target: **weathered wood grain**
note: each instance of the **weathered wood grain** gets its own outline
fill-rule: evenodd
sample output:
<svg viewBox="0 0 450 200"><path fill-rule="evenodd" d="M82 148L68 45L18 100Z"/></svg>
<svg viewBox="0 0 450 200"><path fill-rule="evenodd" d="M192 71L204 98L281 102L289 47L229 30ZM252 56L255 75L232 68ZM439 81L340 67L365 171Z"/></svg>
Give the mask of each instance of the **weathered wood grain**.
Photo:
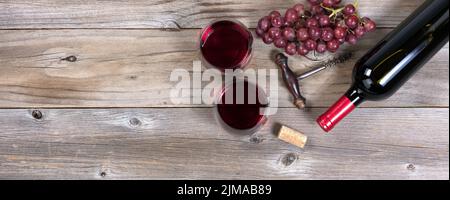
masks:
<svg viewBox="0 0 450 200"><path fill-rule="evenodd" d="M240 20L249 27L254 28L259 18L272 10L283 10L299 1L254 0L224 1L189 0L171 1L141 0L132 1L118 0L95 1L91 0L20 0L0 0L0 179L242 179L449 179L449 89L448 44L396 94L387 101L366 103L346 119L330 134L324 134L313 121L325 109L321 108L308 108L306 112L296 110L281 82L279 90L279 111L260 132L251 136L226 133L214 120L213 111L205 105L173 104L169 98L169 91L177 83L168 81L173 69L192 70L192 61L198 60L197 41L199 29L214 19L226 17ZM424 0L386 0L378 1L360 0L360 13L374 19L380 28L353 47L345 46L342 51L353 51L354 59L301 82L310 107L328 107L349 87L352 67L358 58L421 4ZM274 134L280 123L308 134L309 142L303 150L278 140ZM254 44L255 53L249 67L255 69L275 68L270 56L274 51L258 40ZM318 64L302 58L292 58L291 66L299 72ZM33 112L32 107L54 107Z"/></svg>
<svg viewBox="0 0 450 200"><path fill-rule="evenodd" d="M196 179L201 178L212 179L449 179L449 173L449 110L445 108L366 108L358 109L330 134L326 134L311 121L324 109L312 109L308 112L301 112L291 108L283 108L268 121L267 126L253 136L231 134L226 132L214 122L212 108L149 108L145 109L43 109L41 119L32 118L32 110L22 109L0 109L0 179L136 179ZM277 123L281 123L308 134L309 140L304 150L278 140L274 134L277 130Z"/></svg>
<svg viewBox="0 0 450 200"><path fill-rule="evenodd" d="M165 31L159 30L4 30L0 32L0 107L152 107L192 106L184 104L174 105L170 99L170 90L178 83L168 80L172 71L179 68L192 71L193 61L199 59L197 47L197 36L200 30ZM371 107L409 107L413 106L434 107L447 107L449 101L448 44L396 94L386 101L362 104ZM325 107L330 105L349 87L351 80L351 72L356 59L360 57L390 30L378 30L377 32L369 34L355 46L343 46L343 51L354 51L354 59L301 82L310 107ZM274 50L257 39L254 45L254 55L249 67L255 69L267 69L276 67L270 56ZM292 58L291 66L299 73L318 64L303 58ZM293 107L290 96L280 81L279 85L280 107ZM63 59L69 56L75 56L77 60L73 63Z"/></svg>
<svg viewBox="0 0 450 200"><path fill-rule="evenodd" d="M204 26L214 19L221 18L232 18L240 20L249 27L255 27L259 18L267 14L272 10L278 10L283 11L297 3L307 1L251 0L181 0L171 1L149 0L136 0L132 1L122 0L110 0L106 1L86 0L2 0L0 4L0 29L18 29L27 28L31 29L52 28L199 28ZM425 0L381 0L377 1L365 0L360 0L360 13L365 16L369 16L378 22L379 27L393 27L399 23ZM354 0L348 0L349 4Z"/></svg>

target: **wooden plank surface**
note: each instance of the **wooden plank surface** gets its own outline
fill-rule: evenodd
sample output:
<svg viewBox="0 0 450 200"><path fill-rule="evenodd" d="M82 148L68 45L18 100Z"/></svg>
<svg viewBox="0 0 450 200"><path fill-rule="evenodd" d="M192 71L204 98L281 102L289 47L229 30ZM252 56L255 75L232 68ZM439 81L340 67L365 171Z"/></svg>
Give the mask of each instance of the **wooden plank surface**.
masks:
<svg viewBox="0 0 450 200"><path fill-rule="evenodd" d="M209 179L389 179L449 179L449 133L449 110L445 108L366 108L358 109L337 127L332 134L324 134L311 120L324 109L312 109L308 112L300 112L292 108L280 108L278 114L272 117L266 127L253 136L231 134L224 131L214 122L212 108L149 108L145 109L42 109L42 119L32 118L32 110L22 109L4 109L0 111L0 174L3 179L27 178L64 179L144 179L148 178L167 179L181 178L186 179L204 178ZM274 135L280 122L303 132L309 136L309 142L304 150L278 140Z"/></svg>
<svg viewBox="0 0 450 200"><path fill-rule="evenodd" d="M0 5L0 29L20 29L25 28L29 29L56 28L177 28L199 28L204 26L214 19L219 18L232 18L240 20L249 27L255 27L260 17L266 15L273 10L285 10L296 3L306 1L252 0L180 0L172 1L150 0L109 0L105 1L85 0L20 0L1 0ZM365 0L360 0L360 14L369 16L378 22L379 27L394 27L414 10L418 6L425 0L385 0L381 1ZM347 0L348 3L354 0Z"/></svg>
<svg viewBox="0 0 450 200"><path fill-rule="evenodd" d="M179 106L184 107L193 105L174 105L170 98L170 91L178 82L170 82L169 78L172 71L179 68L192 71L193 61L199 59L198 51L196 47L198 30L167 31L153 30L37 30L7 31L0 31L0 107L35 107L39 106L52 107L168 107ZM408 107L415 106L438 107L449 106L448 44L438 54L397 93L387 101L371 102L363 105L371 107ZM351 74L355 61L360 57L390 30L381 30L370 34L356 46L344 46L341 50L354 52L354 58L347 62L302 82L302 87L308 100L308 105L314 107L327 107L349 88L351 81ZM258 69L277 68L271 59L274 49L257 40L254 46L255 52L249 68ZM295 57L291 63L294 70L300 72L319 64L303 58ZM279 93L281 107L293 107L290 96L281 81ZM61 59L76 55L77 62L69 62ZM441 92L425 92L432 90Z"/></svg>
<svg viewBox="0 0 450 200"><path fill-rule="evenodd" d="M355 46L346 46L341 50L354 52L354 59L301 82L310 107L306 112L295 109L285 88L279 82L279 111L262 130L252 136L231 134L225 131L214 121L213 110L206 105L173 104L169 98L170 89L177 83L168 81L171 71L178 68L192 71L192 61L198 60L197 40L200 29L212 20L224 17L238 19L251 28L255 27L258 19L272 10L283 10L300 1L255 0L179 0L175 1L153 0L107 0L103 1L85 0L0 0L0 179L200 179L418 179L449 179L449 83L448 44L390 99L380 102L366 102L329 134L324 134L313 121L350 86L351 71L356 60L425 0L384 0L378 1L360 0L360 13L377 21L379 30L368 35ZM274 136L280 123L301 131L309 136L309 142L303 150L280 141ZM255 69L275 68L270 56L274 51L257 39L254 45L255 52L249 67ZM292 58L291 66L300 73L318 64L301 58ZM74 63L63 59L70 56L77 57ZM43 115L39 120L39 113L32 109L38 109Z"/></svg>

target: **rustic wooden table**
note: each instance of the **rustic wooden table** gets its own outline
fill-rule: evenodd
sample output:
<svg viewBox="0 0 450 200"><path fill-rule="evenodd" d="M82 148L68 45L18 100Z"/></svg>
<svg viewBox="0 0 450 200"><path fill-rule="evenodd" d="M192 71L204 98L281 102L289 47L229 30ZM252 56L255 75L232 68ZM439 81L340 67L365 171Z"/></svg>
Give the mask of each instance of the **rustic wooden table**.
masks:
<svg viewBox="0 0 450 200"><path fill-rule="evenodd" d="M283 10L299 1L257 0L182 0L178 1L137 0L133 1L119 0L98 1L90 0L1 0L0 5L0 179L266 179L449 179L449 56L448 44L396 94L387 101L366 103L358 109L330 134L324 134L313 120L340 96L348 88L355 59L359 57L421 4L425 0L360 0L360 12L378 22L379 30L368 35L355 46L343 48L354 53L355 57L344 65L340 65L303 82L309 106L306 112L295 109L286 90L280 83L280 110L261 131L251 136L240 136L227 133L214 122L212 108L202 105L174 105L169 98L169 90L177 83L168 81L171 70L178 68L192 70L192 61L199 59L196 45L199 29L215 18L229 17L237 19L254 29L258 18L275 9ZM304 151L279 140L273 135L276 123L282 123L306 133L310 139ZM257 40L254 45L255 52L250 67L257 68L276 68L269 56L272 49ZM296 71L303 71L318 64L296 57L292 64Z"/></svg>

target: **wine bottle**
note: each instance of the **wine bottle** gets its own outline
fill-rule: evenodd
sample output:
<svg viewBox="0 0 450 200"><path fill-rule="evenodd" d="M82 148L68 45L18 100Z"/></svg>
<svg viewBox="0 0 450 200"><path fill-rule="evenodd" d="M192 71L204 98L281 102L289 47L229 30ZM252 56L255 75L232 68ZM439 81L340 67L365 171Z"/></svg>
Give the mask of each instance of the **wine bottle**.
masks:
<svg viewBox="0 0 450 200"><path fill-rule="evenodd" d="M328 132L357 106L367 100L375 101L385 99L389 97L393 94L420 68L440 49L449 41L449 0L428 0L417 9L396 28L377 44L356 63L353 72L353 83L349 90L333 105L323 114L316 121L324 131Z"/></svg>

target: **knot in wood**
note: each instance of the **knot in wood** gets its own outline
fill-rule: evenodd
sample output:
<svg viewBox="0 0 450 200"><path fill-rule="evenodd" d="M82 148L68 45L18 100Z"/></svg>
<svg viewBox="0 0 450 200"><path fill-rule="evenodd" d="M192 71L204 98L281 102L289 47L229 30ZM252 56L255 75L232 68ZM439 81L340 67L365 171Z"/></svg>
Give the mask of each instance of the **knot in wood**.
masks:
<svg viewBox="0 0 450 200"><path fill-rule="evenodd" d="M139 119L135 118L131 118L129 121L129 124L132 126L136 127L141 125L141 121Z"/></svg>
<svg viewBox="0 0 450 200"><path fill-rule="evenodd" d="M70 62L76 62L77 61L77 57L72 55L73 56L69 56L65 58L64 58L60 60L64 60Z"/></svg>
<svg viewBox="0 0 450 200"><path fill-rule="evenodd" d="M37 110L33 110L31 114L33 118L37 119L39 119L37 120L42 119L43 116L41 111Z"/></svg>
<svg viewBox="0 0 450 200"><path fill-rule="evenodd" d="M265 139L261 136L257 135L252 135L249 140L250 140L251 143L258 144L262 143L264 140Z"/></svg>
<svg viewBox="0 0 450 200"><path fill-rule="evenodd" d="M294 153L289 153L287 154L283 157L281 161L284 166L289 166L293 164L297 159L297 155Z"/></svg>
<svg viewBox="0 0 450 200"><path fill-rule="evenodd" d="M411 171L415 170L415 168L414 164L408 164L407 167L407 169Z"/></svg>

